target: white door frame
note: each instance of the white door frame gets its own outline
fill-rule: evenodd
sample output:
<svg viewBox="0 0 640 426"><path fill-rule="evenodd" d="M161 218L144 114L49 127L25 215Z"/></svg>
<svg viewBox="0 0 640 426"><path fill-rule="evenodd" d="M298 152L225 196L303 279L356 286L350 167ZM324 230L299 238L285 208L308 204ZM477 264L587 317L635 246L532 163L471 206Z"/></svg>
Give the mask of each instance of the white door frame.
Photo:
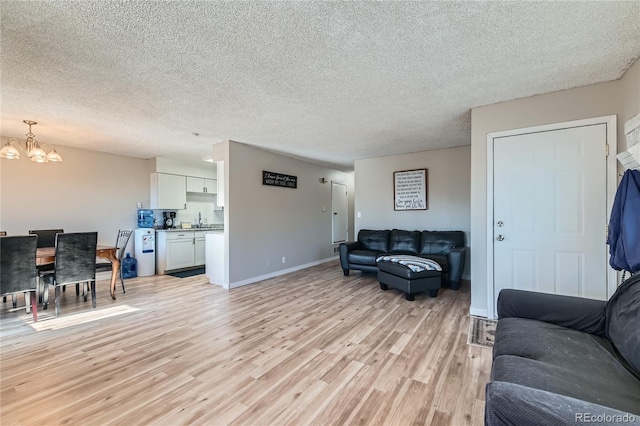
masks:
<svg viewBox="0 0 640 426"><path fill-rule="evenodd" d="M616 160L617 148L617 120L616 115L557 123L546 125L488 133L487 138L487 243L486 251L487 255L487 310L488 318L494 318L498 315L494 310L494 294L495 290L494 271L494 139L503 137L557 130L568 128L602 124L606 124L606 134L609 151L606 164L607 168L606 177L607 218L610 216L617 187L617 164ZM607 268L607 298L612 296L616 288L617 275L615 270ZM602 227L606 227L609 223L603 223ZM607 259L602 260L608 263L608 249Z"/></svg>
<svg viewBox="0 0 640 426"><path fill-rule="evenodd" d="M333 189L335 184L341 185L345 187L346 201L346 210L345 214L346 222L346 227L347 225L345 239L339 242L344 242L349 240L349 206L348 189L348 185L342 182L331 180L331 199L332 203L331 207L332 229L332 244L336 244L335 237L333 234L334 228L334 214L333 214L335 210Z"/></svg>

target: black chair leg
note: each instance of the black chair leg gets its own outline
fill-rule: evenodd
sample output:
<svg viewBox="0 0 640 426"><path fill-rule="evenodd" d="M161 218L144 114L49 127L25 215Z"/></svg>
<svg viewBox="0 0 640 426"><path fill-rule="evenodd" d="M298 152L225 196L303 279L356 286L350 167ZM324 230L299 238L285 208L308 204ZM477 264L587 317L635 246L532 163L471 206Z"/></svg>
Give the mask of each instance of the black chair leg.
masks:
<svg viewBox="0 0 640 426"><path fill-rule="evenodd" d="M95 281L91 281L90 285L91 287L91 292L92 304L93 308L96 308L96 288Z"/></svg>
<svg viewBox="0 0 640 426"><path fill-rule="evenodd" d="M14 309L17 308L17 296L14 292L14 294L12 294L12 306Z"/></svg>
<svg viewBox="0 0 640 426"><path fill-rule="evenodd" d="M80 294L79 291L79 284L77 284L75 285L76 289L76 295L78 296Z"/></svg>
<svg viewBox="0 0 640 426"><path fill-rule="evenodd" d="M3 303L6 303L7 299L7 297L5 296L3 296Z"/></svg>
<svg viewBox="0 0 640 426"><path fill-rule="evenodd" d="M123 293L126 293L125 287L122 274L122 268L120 268L120 278L123 291Z"/></svg>

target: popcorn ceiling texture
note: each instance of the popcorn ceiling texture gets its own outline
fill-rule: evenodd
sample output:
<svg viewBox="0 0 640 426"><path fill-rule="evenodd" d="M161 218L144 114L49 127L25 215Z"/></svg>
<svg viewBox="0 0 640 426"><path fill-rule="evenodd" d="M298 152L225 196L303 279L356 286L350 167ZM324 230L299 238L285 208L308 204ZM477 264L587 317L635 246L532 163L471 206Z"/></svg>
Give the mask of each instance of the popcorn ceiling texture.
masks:
<svg viewBox="0 0 640 426"><path fill-rule="evenodd" d="M623 2L156 2L144 1L122 2L31 2L3 1L1 7L1 136L21 137L27 131L23 118L39 121L33 132L45 142L144 158L192 152L210 152L210 144L229 139L348 169L356 159L436 149L470 144L470 111L472 107L618 79L640 54L640 1Z"/></svg>

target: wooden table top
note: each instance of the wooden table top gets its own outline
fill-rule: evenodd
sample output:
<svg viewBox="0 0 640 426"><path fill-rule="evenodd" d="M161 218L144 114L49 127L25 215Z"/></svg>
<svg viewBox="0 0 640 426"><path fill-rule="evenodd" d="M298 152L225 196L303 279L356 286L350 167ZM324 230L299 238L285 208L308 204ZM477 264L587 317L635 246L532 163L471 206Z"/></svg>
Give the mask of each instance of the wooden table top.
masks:
<svg viewBox="0 0 640 426"><path fill-rule="evenodd" d="M36 265L42 265L52 263L55 261L55 247L43 247L37 249L36 258ZM114 252L118 249L114 246L104 245L97 245L96 250L96 256L101 257L107 255L111 252L116 253Z"/></svg>

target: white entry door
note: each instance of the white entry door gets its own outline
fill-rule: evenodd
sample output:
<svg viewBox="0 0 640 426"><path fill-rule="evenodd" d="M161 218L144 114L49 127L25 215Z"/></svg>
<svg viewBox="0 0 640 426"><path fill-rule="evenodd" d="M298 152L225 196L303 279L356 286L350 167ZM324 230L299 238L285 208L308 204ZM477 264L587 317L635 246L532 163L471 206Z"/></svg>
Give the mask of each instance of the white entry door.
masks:
<svg viewBox="0 0 640 426"><path fill-rule="evenodd" d="M332 182L332 239L333 243L347 241L348 237L348 202L347 185Z"/></svg>
<svg viewBox="0 0 640 426"><path fill-rule="evenodd" d="M607 201L607 124L597 124L493 138L493 241L494 273L493 309L500 290L511 288L607 300L608 295L607 284L608 267L607 263L606 226L608 222Z"/></svg>

